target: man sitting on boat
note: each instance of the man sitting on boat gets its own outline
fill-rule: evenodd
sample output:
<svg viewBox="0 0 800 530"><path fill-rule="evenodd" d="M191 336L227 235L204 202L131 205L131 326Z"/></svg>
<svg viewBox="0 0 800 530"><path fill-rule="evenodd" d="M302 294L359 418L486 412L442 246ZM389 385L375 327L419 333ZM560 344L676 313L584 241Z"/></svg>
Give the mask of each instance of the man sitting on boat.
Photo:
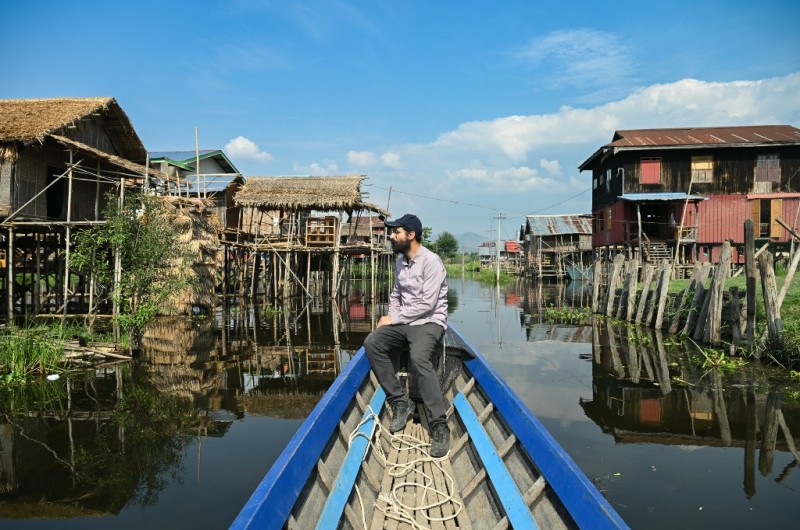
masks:
<svg viewBox="0 0 800 530"><path fill-rule="evenodd" d="M437 458L445 456L449 449L449 431L444 400L436 370L433 364L432 355L447 326L447 293L446 272L441 258L421 244L422 224L416 215L406 214L396 220L384 222L391 231L390 238L394 252L400 254L396 263L395 283L390 298L389 314L381 317L375 329L365 340L364 346L373 371L385 392L392 411L391 433L403 430L414 409L414 405L405 392L395 373L392 357L409 352L409 369L413 371L429 419L431 442L430 456Z"/></svg>

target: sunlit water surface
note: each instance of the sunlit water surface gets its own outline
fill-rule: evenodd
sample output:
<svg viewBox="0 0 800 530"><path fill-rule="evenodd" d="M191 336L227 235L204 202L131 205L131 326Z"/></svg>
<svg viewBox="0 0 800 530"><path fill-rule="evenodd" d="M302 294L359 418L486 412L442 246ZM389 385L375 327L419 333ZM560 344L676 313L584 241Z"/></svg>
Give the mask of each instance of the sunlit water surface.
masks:
<svg viewBox="0 0 800 530"><path fill-rule="evenodd" d="M334 376L365 338L374 309L354 299L341 306L305 305L273 320L257 314L228 316L224 334L220 317L203 322L168 321L150 333L142 360L134 366L99 370L97 378L54 382L38 396L5 393L0 422L0 528L227 528ZM680 347L651 333L616 328L605 322L580 326L543 323L540 306L586 303L586 291L575 286L541 289L522 283L501 289L451 277L451 321L488 360L633 528L795 528L800 509L800 481L792 435L800 432L796 390L790 383L759 368L728 373L702 369L688 362Z"/></svg>

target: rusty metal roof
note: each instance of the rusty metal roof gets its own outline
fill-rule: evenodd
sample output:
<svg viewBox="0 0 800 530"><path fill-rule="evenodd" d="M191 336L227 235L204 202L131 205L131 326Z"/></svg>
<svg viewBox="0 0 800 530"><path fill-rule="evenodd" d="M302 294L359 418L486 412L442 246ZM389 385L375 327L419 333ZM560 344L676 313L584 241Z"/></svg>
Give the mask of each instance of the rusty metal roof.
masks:
<svg viewBox="0 0 800 530"><path fill-rule="evenodd" d="M641 146L683 146L740 144L791 143L800 142L800 129L787 125L762 125L754 126L691 128L657 129L625 130L616 131L611 143L606 144L610 147Z"/></svg>
<svg viewBox="0 0 800 530"><path fill-rule="evenodd" d="M562 215L528 215L526 225L526 234L531 234L535 236L545 236L571 234L591 234L592 230L590 216L578 214L566 214Z"/></svg>
<svg viewBox="0 0 800 530"><path fill-rule="evenodd" d="M640 150L650 148L678 149L682 148L747 147L770 145L800 145L800 129L789 125L759 125L757 126L707 127L625 130L616 131L611 142L601 147L579 166L580 171L589 169L599 157L605 157L622 150Z"/></svg>

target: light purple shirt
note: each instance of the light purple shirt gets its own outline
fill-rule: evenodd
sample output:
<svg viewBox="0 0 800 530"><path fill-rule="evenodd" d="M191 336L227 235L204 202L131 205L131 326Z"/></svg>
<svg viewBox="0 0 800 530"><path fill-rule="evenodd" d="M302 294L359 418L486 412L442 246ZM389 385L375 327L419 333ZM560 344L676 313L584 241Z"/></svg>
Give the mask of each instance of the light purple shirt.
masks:
<svg viewBox="0 0 800 530"><path fill-rule="evenodd" d="M406 255L401 255L396 262L396 277L390 300L389 314L392 324L399 324L420 325L433 322L447 329L447 294L446 271L440 257L421 245L413 259L407 260Z"/></svg>

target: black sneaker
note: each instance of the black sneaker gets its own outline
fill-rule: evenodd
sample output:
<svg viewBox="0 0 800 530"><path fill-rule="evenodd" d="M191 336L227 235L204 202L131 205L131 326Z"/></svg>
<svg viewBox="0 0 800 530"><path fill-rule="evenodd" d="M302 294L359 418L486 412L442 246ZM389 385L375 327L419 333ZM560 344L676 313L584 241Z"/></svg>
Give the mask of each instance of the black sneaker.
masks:
<svg viewBox="0 0 800 530"><path fill-rule="evenodd" d="M449 451L450 430L446 423L438 423L432 426L431 435L431 443L430 456L434 458L444 457Z"/></svg>
<svg viewBox="0 0 800 530"><path fill-rule="evenodd" d="M392 420L389 428L391 433L403 430L408 420L413 414L414 408L413 403L410 399L406 398L401 400L396 401L391 404L392 414Z"/></svg>

